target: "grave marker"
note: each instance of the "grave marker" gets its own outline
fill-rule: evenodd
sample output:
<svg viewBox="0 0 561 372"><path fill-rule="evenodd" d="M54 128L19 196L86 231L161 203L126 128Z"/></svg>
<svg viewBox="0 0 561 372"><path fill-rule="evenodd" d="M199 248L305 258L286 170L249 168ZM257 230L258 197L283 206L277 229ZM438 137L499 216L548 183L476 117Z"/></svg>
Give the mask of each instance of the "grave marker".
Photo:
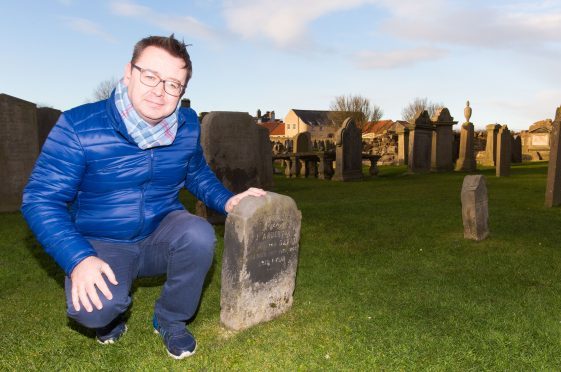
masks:
<svg viewBox="0 0 561 372"><path fill-rule="evenodd" d="M241 330L272 319L287 311L292 305L298 259L301 218L301 213L291 197L269 192L263 197L248 197L243 199L228 216L225 227L221 296L221 323L229 329Z"/></svg>
<svg viewBox="0 0 561 372"><path fill-rule="evenodd" d="M486 184L484 176L480 175L469 175L464 178L461 194L462 215L464 230L464 238L480 241L486 238L489 234L488 221L488 200Z"/></svg>

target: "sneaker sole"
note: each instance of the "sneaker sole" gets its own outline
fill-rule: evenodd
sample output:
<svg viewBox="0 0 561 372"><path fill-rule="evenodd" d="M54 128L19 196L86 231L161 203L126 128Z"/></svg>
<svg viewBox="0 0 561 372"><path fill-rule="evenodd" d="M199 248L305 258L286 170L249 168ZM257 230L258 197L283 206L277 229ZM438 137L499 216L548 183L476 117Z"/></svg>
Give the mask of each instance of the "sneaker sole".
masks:
<svg viewBox="0 0 561 372"><path fill-rule="evenodd" d="M165 345L164 346L164 347L169 356L173 358L173 359L180 360L191 356L195 354L198 345L196 345L194 350L192 352L186 351L182 353L178 356L173 354L169 351ZM154 333L158 335L160 335L159 334L158 330L154 329Z"/></svg>
<svg viewBox="0 0 561 372"><path fill-rule="evenodd" d="M96 335L96 340L99 344L104 345L108 345L113 344L119 339L127 332L128 328L126 324L125 323L123 333L122 333L116 338L112 338L104 341L100 340Z"/></svg>

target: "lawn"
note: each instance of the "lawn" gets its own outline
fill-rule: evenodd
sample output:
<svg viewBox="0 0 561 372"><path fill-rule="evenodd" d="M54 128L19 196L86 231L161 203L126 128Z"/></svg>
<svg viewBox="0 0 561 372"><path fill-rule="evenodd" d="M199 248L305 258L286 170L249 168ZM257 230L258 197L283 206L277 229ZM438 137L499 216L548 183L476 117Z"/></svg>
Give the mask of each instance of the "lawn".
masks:
<svg viewBox="0 0 561 372"><path fill-rule="evenodd" d="M544 208L547 163L527 163L513 166L510 177L496 178L493 169L483 168L489 195L490 236L482 242L463 240L460 194L464 173L405 175L405 167L381 167L380 175L361 182L342 183L312 179L288 179L275 175L275 192L293 197L302 213L299 266L292 310L275 320L239 333L228 332L219 325L220 277L223 227L217 227L218 245L198 314L189 327L200 342L196 356L180 361L171 360L151 328L152 309L164 278L140 279L135 287L128 333L116 345L98 346L91 333L66 319L62 272L37 244L18 213L0 215L0 370L164 370L561 370L561 249L560 244L561 208ZM191 207L192 199L183 194L184 202Z"/></svg>

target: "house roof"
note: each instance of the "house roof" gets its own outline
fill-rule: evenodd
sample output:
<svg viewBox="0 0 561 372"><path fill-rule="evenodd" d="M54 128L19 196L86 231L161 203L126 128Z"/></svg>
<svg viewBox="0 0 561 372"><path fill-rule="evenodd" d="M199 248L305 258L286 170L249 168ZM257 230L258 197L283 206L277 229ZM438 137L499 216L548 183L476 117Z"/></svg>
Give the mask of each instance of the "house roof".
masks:
<svg viewBox="0 0 561 372"><path fill-rule="evenodd" d="M381 133L386 130L392 126L393 122L392 120L379 120L381 121L373 122L369 122L365 123L362 129L363 134L364 133L372 133L376 134Z"/></svg>
<svg viewBox="0 0 561 372"><path fill-rule="evenodd" d="M332 113L337 113L337 111L306 110L293 109L292 111L306 124L310 126L320 126L333 123L332 117L328 116Z"/></svg>
<svg viewBox="0 0 561 372"><path fill-rule="evenodd" d="M285 123L281 121L271 121L269 122L259 123L259 125L268 129L269 131L269 135L275 135L284 136L285 134Z"/></svg>

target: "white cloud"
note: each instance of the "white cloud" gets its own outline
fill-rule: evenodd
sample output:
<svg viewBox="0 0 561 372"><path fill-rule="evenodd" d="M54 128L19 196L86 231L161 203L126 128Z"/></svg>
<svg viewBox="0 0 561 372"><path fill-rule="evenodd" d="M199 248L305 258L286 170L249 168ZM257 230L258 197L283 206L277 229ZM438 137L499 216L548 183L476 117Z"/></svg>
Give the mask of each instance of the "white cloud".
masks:
<svg viewBox="0 0 561 372"><path fill-rule="evenodd" d="M191 16L179 16L160 13L146 6L137 4L129 1L117 1L110 4L111 11L116 15L140 19L144 22L152 24L166 31L181 33L193 37L214 41L218 41L219 37L218 32Z"/></svg>
<svg viewBox="0 0 561 372"><path fill-rule="evenodd" d="M425 47L421 47L412 49L396 50L383 52L375 51L362 51L357 53L354 57L354 62L359 68L366 69L386 69L395 68L413 65L425 61L430 61L440 59L447 55L447 51L439 48Z"/></svg>
<svg viewBox="0 0 561 372"><path fill-rule="evenodd" d="M116 39L109 33L103 30L100 25L94 22L87 19L75 17L62 17L62 19L67 26L75 31L85 34L95 36L112 43L116 42Z"/></svg>
<svg viewBox="0 0 561 372"><path fill-rule="evenodd" d="M530 9L526 7L507 5L490 7L467 2L462 7L461 2L447 2L442 3L432 11L418 14L403 14L398 7L389 2L385 3L392 16L382 23L381 30L389 34L403 39L428 42L475 47L506 48L519 50L527 48L536 49L542 48L548 43L559 43L561 31L561 9L553 9L549 6L534 7Z"/></svg>
<svg viewBox="0 0 561 372"><path fill-rule="evenodd" d="M310 23L319 18L328 14L344 10L352 9L365 4L377 2L373 0L309 0L305 1L295 0L226 0L223 13L228 29L246 39L270 39L277 47L290 48L304 44L308 39L307 31Z"/></svg>

